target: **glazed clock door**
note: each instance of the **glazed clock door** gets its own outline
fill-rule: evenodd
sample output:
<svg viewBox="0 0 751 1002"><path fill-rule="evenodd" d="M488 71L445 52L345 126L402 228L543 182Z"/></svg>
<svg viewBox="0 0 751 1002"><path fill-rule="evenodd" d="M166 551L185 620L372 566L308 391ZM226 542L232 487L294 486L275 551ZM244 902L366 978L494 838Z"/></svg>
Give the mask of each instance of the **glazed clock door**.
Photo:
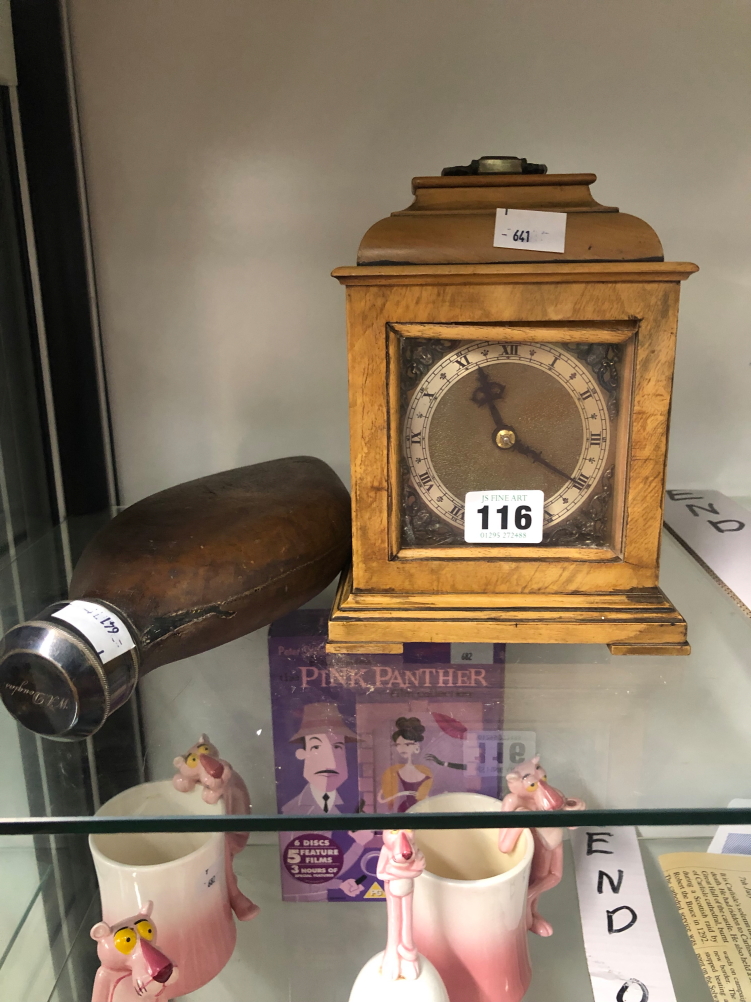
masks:
<svg viewBox="0 0 751 1002"><path fill-rule="evenodd" d="M577 333L562 326L524 327L525 339L509 340L512 335L503 325L481 327L482 337L468 338L472 328L461 330L462 338L445 337L446 325L435 325L437 337L430 337L429 325L393 324L391 345L398 358L399 382L400 549L464 546L464 499L468 491L503 490L543 490L544 499L543 542L534 546L618 549L620 532L618 460L627 423L632 346L627 330L618 342L570 340Z"/></svg>

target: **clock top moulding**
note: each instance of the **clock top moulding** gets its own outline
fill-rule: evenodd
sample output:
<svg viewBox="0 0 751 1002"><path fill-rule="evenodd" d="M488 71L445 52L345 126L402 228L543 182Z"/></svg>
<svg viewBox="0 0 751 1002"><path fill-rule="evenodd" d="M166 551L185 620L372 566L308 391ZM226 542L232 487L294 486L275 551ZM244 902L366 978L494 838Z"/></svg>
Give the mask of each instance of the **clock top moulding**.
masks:
<svg viewBox="0 0 751 1002"><path fill-rule="evenodd" d="M414 178L414 203L371 226L360 244L356 267L337 268L332 274L347 288L353 523L353 565L341 580L330 618L328 650L333 653L400 653L404 642L606 643L613 654L689 654L685 620L658 587L660 539L680 282L698 270L695 264L665 262L659 237L645 221L596 202L589 191L596 175L516 172ZM630 419L619 450L617 477L622 484L617 547L609 549L491 546L400 551L398 373L393 356L396 337L404 336L599 343L634 341ZM496 208L534 209L567 213L565 254L493 247Z"/></svg>

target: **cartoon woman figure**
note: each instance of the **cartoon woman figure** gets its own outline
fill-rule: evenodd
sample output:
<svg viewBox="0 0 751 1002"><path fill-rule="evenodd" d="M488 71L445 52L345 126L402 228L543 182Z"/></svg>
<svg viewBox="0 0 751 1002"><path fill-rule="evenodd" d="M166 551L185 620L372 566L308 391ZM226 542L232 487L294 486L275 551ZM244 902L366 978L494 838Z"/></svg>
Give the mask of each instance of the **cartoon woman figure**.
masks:
<svg viewBox="0 0 751 1002"><path fill-rule="evenodd" d="M427 766L414 764L413 760L420 754L420 745L424 739L425 727L417 717L401 717L396 720L396 729L391 736L398 756L404 760L404 764L398 763L388 768L383 774L381 780L381 789L378 795L378 803L389 804L392 810L400 813L405 812L418 801L427 797L433 782L431 770Z"/></svg>

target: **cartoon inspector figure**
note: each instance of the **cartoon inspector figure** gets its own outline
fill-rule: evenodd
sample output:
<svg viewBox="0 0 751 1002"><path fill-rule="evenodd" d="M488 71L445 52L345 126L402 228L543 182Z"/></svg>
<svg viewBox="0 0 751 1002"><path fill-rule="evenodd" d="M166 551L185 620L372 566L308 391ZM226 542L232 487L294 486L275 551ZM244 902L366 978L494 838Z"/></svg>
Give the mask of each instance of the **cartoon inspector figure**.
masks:
<svg viewBox="0 0 751 1002"><path fill-rule="evenodd" d="M348 779L348 768L346 756L346 743L357 743L357 737L345 724L337 706L329 701L305 704L300 728L289 742L301 744L294 756L303 763L303 775L307 784L298 795L284 805L280 811L284 814L298 814L302 815L338 813L343 801L337 790Z"/></svg>
<svg viewBox="0 0 751 1002"><path fill-rule="evenodd" d="M306 784L301 791L281 808L281 813L287 815L322 815L347 812L337 788L344 784L349 776L345 745L357 742L357 737L345 723L337 706L329 701L305 704L300 728L290 739L290 743L300 744L294 756L303 763L303 774ZM328 900L328 890L339 889L352 898L357 897L363 889L354 877L347 879L334 878L324 882L306 883L300 877L296 879L283 868L283 879L286 885L284 898L309 901ZM345 874L358 862L365 846L373 837L373 831L348 832L351 844L344 853L340 873ZM282 840L282 856L295 837L295 833L288 833ZM293 880L294 890L288 883Z"/></svg>

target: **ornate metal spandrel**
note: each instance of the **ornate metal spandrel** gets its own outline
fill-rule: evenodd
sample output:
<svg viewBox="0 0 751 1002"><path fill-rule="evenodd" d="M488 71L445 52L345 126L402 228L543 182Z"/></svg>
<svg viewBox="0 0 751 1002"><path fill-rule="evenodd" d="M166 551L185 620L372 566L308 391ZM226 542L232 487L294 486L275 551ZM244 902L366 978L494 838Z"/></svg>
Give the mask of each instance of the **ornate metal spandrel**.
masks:
<svg viewBox="0 0 751 1002"><path fill-rule="evenodd" d="M404 337L400 336L400 343L402 405L405 401L405 397L413 390L432 367L446 355L459 346L460 342L455 340Z"/></svg>
<svg viewBox="0 0 751 1002"><path fill-rule="evenodd" d="M610 513L613 494L614 467L610 467L603 475L596 491L573 516L543 535L543 545L557 546L600 547L608 545L610 524Z"/></svg>
<svg viewBox="0 0 751 1002"><path fill-rule="evenodd" d="M605 391L609 415L612 421L616 418L618 411L618 393L620 382L620 365L623 355L622 346L618 344L582 343L572 346L573 354L587 365L597 380L600 387Z"/></svg>
<svg viewBox="0 0 751 1002"><path fill-rule="evenodd" d="M463 533L438 516L421 500L410 479L406 465L402 472L402 545L409 547L456 546L464 544Z"/></svg>

